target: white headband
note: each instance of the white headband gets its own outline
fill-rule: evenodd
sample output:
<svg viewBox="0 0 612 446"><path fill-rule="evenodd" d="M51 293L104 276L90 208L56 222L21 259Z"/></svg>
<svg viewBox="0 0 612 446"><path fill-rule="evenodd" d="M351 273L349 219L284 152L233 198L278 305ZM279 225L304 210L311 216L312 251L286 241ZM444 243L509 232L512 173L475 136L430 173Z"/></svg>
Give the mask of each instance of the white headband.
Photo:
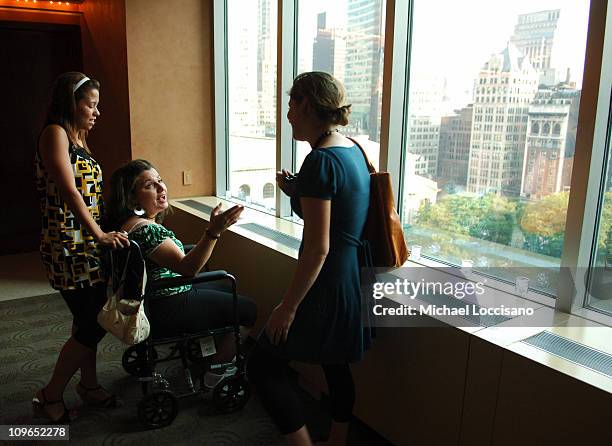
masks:
<svg viewBox="0 0 612 446"><path fill-rule="evenodd" d="M73 88L73 94L86 82L91 79L86 76L80 80Z"/></svg>

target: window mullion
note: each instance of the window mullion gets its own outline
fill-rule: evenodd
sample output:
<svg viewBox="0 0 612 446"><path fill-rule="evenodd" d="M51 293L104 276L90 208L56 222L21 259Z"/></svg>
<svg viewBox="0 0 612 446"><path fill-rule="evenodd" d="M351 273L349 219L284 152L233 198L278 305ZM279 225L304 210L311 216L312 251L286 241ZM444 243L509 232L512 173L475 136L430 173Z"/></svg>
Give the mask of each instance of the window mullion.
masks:
<svg viewBox="0 0 612 446"><path fill-rule="evenodd" d="M214 141L216 171L215 180L215 195L224 196L229 187L229 182L228 125L228 110L229 106L227 84L227 69L228 65L227 56L227 0L214 0L213 7L213 55L214 85L214 113L215 121L214 128L215 132Z"/></svg>
<svg viewBox="0 0 612 446"><path fill-rule="evenodd" d="M297 9L296 0L278 0L278 34L279 38L277 42L277 85L276 96L277 102L276 165L276 170L287 169L292 169L295 149L293 143L291 126L286 118L288 110L288 101L286 93L291 87L295 73L295 69L297 30L296 21ZM281 217L287 217L291 215L290 199L276 185L276 216Z"/></svg>
<svg viewBox="0 0 612 446"><path fill-rule="evenodd" d="M381 171L388 171L391 176L392 187L395 192L397 210L401 213L402 181L401 182L404 147L405 142L404 133L406 116L405 109L405 103L408 96L407 83L411 20L410 9L413 2L397 0L388 0L386 11L383 88L384 93L382 102L380 159L379 164Z"/></svg>
<svg viewBox="0 0 612 446"><path fill-rule="evenodd" d="M604 165L608 110L610 102L610 78L612 69L609 56L604 58L604 33L606 26L606 18L604 12L606 8L606 0L592 0L589 18L586 55L581 100L577 128L575 157L573 167L566 224L564 246L561 267L569 270L571 274L561 274L557 292L556 309L568 312L583 306L586 294L585 275L590 262L595 235L595 225L599 204L600 190ZM605 47L611 49L609 32L605 38ZM594 102L599 105L593 107Z"/></svg>

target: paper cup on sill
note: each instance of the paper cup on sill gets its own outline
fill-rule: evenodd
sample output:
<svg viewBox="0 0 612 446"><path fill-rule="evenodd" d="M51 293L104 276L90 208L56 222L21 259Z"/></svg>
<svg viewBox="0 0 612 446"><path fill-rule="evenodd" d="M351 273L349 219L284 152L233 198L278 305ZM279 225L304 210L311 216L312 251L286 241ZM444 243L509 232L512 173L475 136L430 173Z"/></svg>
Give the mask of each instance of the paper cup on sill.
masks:
<svg viewBox="0 0 612 446"><path fill-rule="evenodd" d="M461 270L464 274L466 278L468 278L472 276L473 261L468 259L462 259L461 266Z"/></svg>
<svg viewBox="0 0 612 446"><path fill-rule="evenodd" d="M529 278L524 276L517 276L515 279L515 290L516 294L522 297L526 297L528 293L529 289Z"/></svg>

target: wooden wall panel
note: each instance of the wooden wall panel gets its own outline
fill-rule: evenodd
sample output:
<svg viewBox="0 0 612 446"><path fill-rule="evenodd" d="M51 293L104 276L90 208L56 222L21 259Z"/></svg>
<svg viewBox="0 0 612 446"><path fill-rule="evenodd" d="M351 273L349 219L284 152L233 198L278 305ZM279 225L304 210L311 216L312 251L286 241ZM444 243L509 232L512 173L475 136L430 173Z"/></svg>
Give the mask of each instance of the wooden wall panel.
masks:
<svg viewBox="0 0 612 446"><path fill-rule="evenodd" d="M170 197L210 195L214 192L213 110L212 43L212 2L197 0L186 0L179 2L152 2L148 0L130 0L127 4L127 32L133 157L147 159L154 164L168 185ZM183 170L192 170L192 185L183 185L182 175Z"/></svg>
<svg viewBox="0 0 612 446"><path fill-rule="evenodd" d="M505 351L504 355L499 394L493 429L491 446L514 446L518 444L525 446L558 445L612 445L612 429L610 429L610 415L612 411L612 399L610 394L509 351Z"/></svg>

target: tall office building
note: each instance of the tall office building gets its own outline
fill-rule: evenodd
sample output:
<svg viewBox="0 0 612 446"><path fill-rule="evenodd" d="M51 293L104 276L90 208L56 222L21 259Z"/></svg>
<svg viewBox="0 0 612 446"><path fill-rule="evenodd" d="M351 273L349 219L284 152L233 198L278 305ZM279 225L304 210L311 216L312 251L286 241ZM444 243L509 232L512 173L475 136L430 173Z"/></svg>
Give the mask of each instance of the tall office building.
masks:
<svg viewBox="0 0 612 446"><path fill-rule="evenodd" d="M560 15L560 9L518 15L518 22L515 26L514 33L510 40L524 55L528 56L533 67L540 75L539 83L547 85L556 85L559 81L558 74L554 62L554 51L559 49L555 47L555 38L558 31L558 23Z"/></svg>
<svg viewBox="0 0 612 446"><path fill-rule="evenodd" d="M365 2L361 0L349 0L347 11L348 22L347 35L345 85L352 108L351 120L349 131L354 134L367 134L372 141L379 141L380 113L382 98L382 76L383 72L382 57L384 45L384 0L374 0Z"/></svg>
<svg viewBox="0 0 612 446"><path fill-rule="evenodd" d="M509 41L504 50L491 56L480 71L474 94L475 98L473 115L471 144L469 162L467 191L482 194L491 192L509 196L516 196L520 195L529 106L536 93L538 85L538 75L528 59Z"/></svg>
<svg viewBox="0 0 612 446"><path fill-rule="evenodd" d="M276 30L277 6L277 2L272 0L258 0L258 8L257 13L258 21L257 50L257 92L258 100L257 117L258 125L263 129L265 136L274 137L276 128L276 71L277 35Z"/></svg>
<svg viewBox="0 0 612 446"><path fill-rule="evenodd" d="M245 136L263 136L263 132L258 123L258 117L252 112L258 108L258 88L257 84L258 62L257 54L258 42L257 36L258 32L257 24L248 18L257 13L257 4L253 2L246 3L239 11L237 2L228 2L228 14L230 25L235 32L228 33L228 59L238 67L228 71L228 83L233 87L228 91L229 107L229 128L230 134Z"/></svg>
<svg viewBox="0 0 612 446"><path fill-rule="evenodd" d="M330 73L340 81L344 82L346 58L346 39L345 34L341 29L333 28L327 28L326 23L326 12L317 14L317 33L313 45L313 57L312 66L314 71L324 71Z"/></svg>
<svg viewBox="0 0 612 446"><path fill-rule="evenodd" d="M413 161L414 163L415 174L421 176L431 179L436 179L438 168L438 151L440 131L440 116L419 116L409 115L407 142L407 152L415 156Z"/></svg>
<svg viewBox="0 0 612 446"><path fill-rule="evenodd" d="M326 13L322 12L317 15L317 33L313 45L313 57L312 66L314 71L325 71L333 74L334 42L331 30L326 27Z"/></svg>
<svg viewBox="0 0 612 446"><path fill-rule="evenodd" d="M441 116L445 114L444 108L446 91L446 83L444 78L434 75L411 75L408 109L407 148L408 153L416 155L415 162L415 174L432 179L437 179Z"/></svg>
<svg viewBox="0 0 612 446"><path fill-rule="evenodd" d="M580 94L579 90L561 87L557 88L540 89L529 107L526 145L524 157L523 180L521 190L522 197L539 198L562 191L568 186L568 170L571 175L571 165L575 148L575 141Z"/></svg>
<svg viewBox="0 0 612 446"><path fill-rule="evenodd" d="M465 189L467 182L468 167L469 159L473 111L473 105L470 104L460 110L456 110L455 114L451 116L444 116L441 118L439 142L438 167L437 177L439 186L449 192L454 193Z"/></svg>

